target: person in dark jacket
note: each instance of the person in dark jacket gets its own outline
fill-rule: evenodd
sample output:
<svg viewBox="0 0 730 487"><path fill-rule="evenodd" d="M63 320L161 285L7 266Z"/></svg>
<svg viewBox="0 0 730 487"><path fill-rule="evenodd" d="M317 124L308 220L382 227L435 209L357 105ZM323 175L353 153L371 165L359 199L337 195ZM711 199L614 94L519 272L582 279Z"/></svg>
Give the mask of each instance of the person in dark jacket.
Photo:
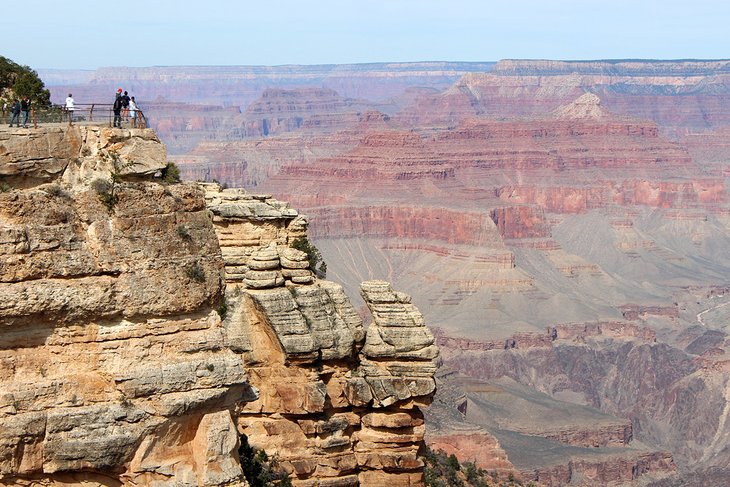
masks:
<svg viewBox="0 0 730 487"><path fill-rule="evenodd" d="M17 127L20 127L20 118L21 106L20 101L16 99L11 109L12 116L9 127L12 127L14 121L15 123L16 121Z"/></svg>
<svg viewBox="0 0 730 487"><path fill-rule="evenodd" d="M124 91L124 93L122 96L122 116L124 121L129 121L129 110L130 96L129 96L127 91Z"/></svg>
<svg viewBox="0 0 730 487"><path fill-rule="evenodd" d="M113 106L114 119L113 120L113 126L120 128L122 127L122 120L121 113L123 106L123 98L121 94L121 89L119 89L116 96Z"/></svg>
<svg viewBox="0 0 730 487"><path fill-rule="evenodd" d="M21 102L21 109L23 116L23 122L22 124L24 128L28 128L27 124L31 107L31 102L30 97L26 96Z"/></svg>

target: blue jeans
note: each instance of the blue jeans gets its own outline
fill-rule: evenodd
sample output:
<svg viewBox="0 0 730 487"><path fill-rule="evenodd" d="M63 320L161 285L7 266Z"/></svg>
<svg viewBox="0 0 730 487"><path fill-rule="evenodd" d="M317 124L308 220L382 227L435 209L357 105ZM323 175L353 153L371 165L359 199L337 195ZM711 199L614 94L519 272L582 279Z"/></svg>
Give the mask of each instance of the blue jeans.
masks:
<svg viewBox="0 0 730 487"><path fill-rule="evenodd" d="M29 116L29 111L24 111L22 112L23 116L23 122L22 124L23 126L27 126L27 124Z"/></svg>
<svg viewBox="0 0 730 487"><path fill-rule="evenodd" d="M120 127L121 129L122 123L121 110L117 111L118 110L114 110L114 119L113 126L116 127Z"/></svg>
<svg viewBox="0 0 730 487"><path fill-rule="evenodd" d="M13 113L12 116L10 123L10 127L15 121L18 125L16 126L19 126L19 119L20 113Z"/></svg>

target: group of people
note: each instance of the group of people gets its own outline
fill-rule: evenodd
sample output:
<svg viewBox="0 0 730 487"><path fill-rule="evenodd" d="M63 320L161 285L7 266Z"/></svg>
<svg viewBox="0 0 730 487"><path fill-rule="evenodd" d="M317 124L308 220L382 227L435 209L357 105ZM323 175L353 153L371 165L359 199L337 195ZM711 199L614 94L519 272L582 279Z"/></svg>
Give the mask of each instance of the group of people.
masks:
<svg viewBox="0 0 730 487"><path fill-rule="evenodd" d="M118 88L113 106L114 117L113 126L121 128L123 121L130 122L134 129L137 125L137 113L140 111L134 96L130 97L127 91L122 92L122 88Z"/></svg>
<svg viewBox="0 0 730 487"><path fill-rule="evenodd" d="M20 116L22 112L23 118L22 125L24 128L28 128L28 122L31 110L31 102L30 97L27 96L21 99L15 99L9 108L6 101L3 105L3 113L5 113L9 110L12 116L10 120L9 127L12 127L13 123L16 123L16 127L20 128Z"/></svg>
<svg viewBox="0 0 730 487"><path fill-rule="evenodd" d="M127 91L123 92L120 87L116 93L115 100L112 109L114 114L113 121L113 126L121 129L123 121L131 123L132 128L137 128L138 113L140 110L137 104L134 96L130 97ZM75 102L71 93L66 97L65 110L68 116L69 125L72 125L73 119L73 114L75 110Z"/></svg>
<svg viewBox="0 0 730 487"><path fill-rule="evenodd" d="M141 111L138 106L134 96L130 97L127 91L118 88L113 106L113 126L121 128L123 122L131 122L131 127L136 128L141 115ZM7 113L11 114L9 128L15 123L18 128L21 126L20 119L22 113L22 126L28 129L28 121L30 117L31 107L31 98L27 96L20 99L16 99L9 105L7 101L3 102L2 109L3 117ZM73 125L75 106L75 102L71 93L69 93L65 101L64 110L67 116L69 125ZM140 126L144 127L141 121Z"/></svg>

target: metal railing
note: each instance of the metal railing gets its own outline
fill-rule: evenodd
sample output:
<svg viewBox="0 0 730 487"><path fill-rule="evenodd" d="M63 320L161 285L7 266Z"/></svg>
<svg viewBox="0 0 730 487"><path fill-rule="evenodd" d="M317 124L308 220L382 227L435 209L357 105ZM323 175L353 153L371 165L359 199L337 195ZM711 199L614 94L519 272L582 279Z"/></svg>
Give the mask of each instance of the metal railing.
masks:
<svg viewBox="0 0 730 487"><path fill-rule="evenodd" d="M29 119L35 128L40 123L101 123L108 123L111 127L114 122L114 117L113 104L99 103L91 103L89 104L75 104L73 110L67 110L65 105L52 105L48 107L39 108L31 107L31 111ZM131 128L145 128L149 127L148 120L142 110L138 109L135 111L136 117L132 117L131 111L127 110L122 110L121 114L123 126ZM5 123L8 123L12 117L11 113L5 112ZM21 112L20 121L22 122L23 116Z"/></svg>

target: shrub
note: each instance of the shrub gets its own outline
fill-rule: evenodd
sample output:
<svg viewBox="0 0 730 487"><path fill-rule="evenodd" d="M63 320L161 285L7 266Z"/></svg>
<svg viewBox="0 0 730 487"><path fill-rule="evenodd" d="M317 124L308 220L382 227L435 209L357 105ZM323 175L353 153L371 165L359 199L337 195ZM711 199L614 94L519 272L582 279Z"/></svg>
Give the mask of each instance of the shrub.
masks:
<svg viewBox="0 0 730 487"><path fill-rule="evenodd" d="M186 225L181 224L176 227L176 231L178 235L183 241L188 242L192 242L192 237Z"/></svg>
<svg viewBox="0 0 730 487"><path fill-rule="evenodd" d="M500 481L495 474L491 476L483 469L470 462L460 463L455 455L447 455L442 450L434 451L425 446L423 453L424 463L424 479L426 487L500 487L519 486L524 485L519 481L515 480L513 474L508 481Z"/></svg>
<svg viewBox="0 0 730 487"><path fill-rule="evenodd" d="M310 243L306 237L300 237L291 242L291 247L306 253L309 261L309 269L313 272L322 277L326 277L327 266L323 259L320 251L314 245ZM319 262L320 266L316 266Z"/></svg>
<svg viewBox="0 0 730 487"><path fill-rule="evenodd" d="M219 305L217 309L217 313L219 314L220 318L222 321L226 318L228 310L227 300L226 300L225 296L223 296Z"/></svg>
<svg viewBox="0 0 730 487"><path fill-rule="evenodd" d="M200 283L205 282L205 273L201 265L197 261L190 266L186 268L186 274L188 278L192 280Z"/></svg>
<svg viewBox="0 0 730 487"><path fill-rule="evenodd" d="M229 187L228 183L226 182L222 182L222 184L219 180L215 179L212 179L212 182L219 185L220 186L222 190L228 189Z"/></svg>
<svg viewBox="0 0 730 487"><path fill-rule="evenodd" d="M120 159L119 155L115 151L111 150L106 154L100 154L101 158L110 161L112 166L111 172L109 180L99 179L94 180L91 185L96 192L103 204L107 207L110 212L112 212L119 199L117 193L119 187L122 180L122 171L139 163L131 161L123 164Z"/></svg>
<svg viewBox="0 0 730 487"><path fill-rule="evenodd" d="M118 196L116 193L116 183L112 180L108 180L99 178L94 180L91 184L92 189L96 192L100 200L107 208L111 213L118 201Z"/></svg>
<svg viewBox="0 0 730 487"><path fill-rule="evenodd" d="M165 168L161 170L162 179L164 182L172 184L181 182L180 172L178 166L172 162L168 162Z"/></svg>
<svg viewBox="0 0 730 487"><path fill-rule="evenodd" d="M9 192L13 190L13 187L6 183L2 182L0 182L0 193L2 193Z"/></svg>
<svg viewBox="0 0 730 487"><path fill-rule="evenodd" d="M258 450L249 445L246 435L241 435L241 443L238 452L241 465L246 479L251 487L269 487L273 486L282 487L291 487L292 483L287 472L279 466L277 456L269 457L264 450Z"/></svg>
<svg viewBox="0 0 730 487"><path fill-rule="evenodd" d="M68 195L59 184L54 184L44 188L44 191L49 195L55 197L67 197Z"/></svg>

